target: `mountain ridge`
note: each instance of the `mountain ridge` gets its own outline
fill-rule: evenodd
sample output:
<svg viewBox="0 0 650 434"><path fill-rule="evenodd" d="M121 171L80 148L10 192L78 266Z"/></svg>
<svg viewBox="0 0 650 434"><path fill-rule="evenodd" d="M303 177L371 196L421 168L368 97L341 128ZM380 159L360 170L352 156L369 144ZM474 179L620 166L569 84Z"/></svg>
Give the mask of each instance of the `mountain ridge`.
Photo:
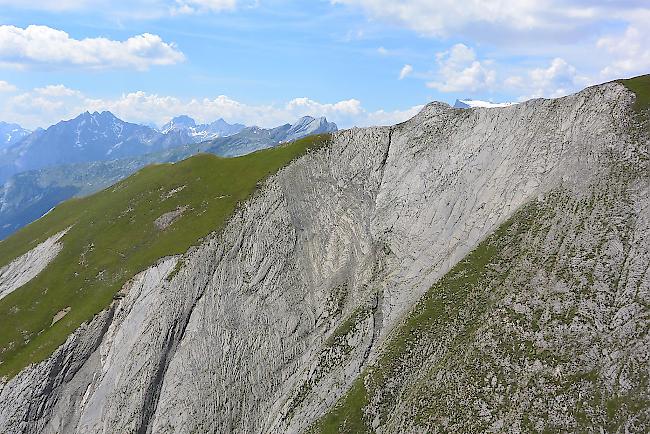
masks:
<svg viewBox="0 0 650 434"><path fill-rule="evenodd" d="M144 126L123 121L107 111L91 113L87 111L72 119L61 121L43 130L36 131L10 147L3 149L0 155L0 172L4 181L9 176L23 171L43 168L66 163L75 163L116 158L135 155L151 150L158 150L166 145L161 139L162 135Z"/></svg>
<svg viewBox="0 0 650 434"><path fill-rule="evenodd" d="M328 133L334 132L338 130L336 123L328 122L325 117L316 118L309 116L305 116L297 120L296 124L286 124L270 129L266 129L255 126L243 128L239 133L232 136L214 139L208 142L212 145L207 151L226 156L239 156L258 149L262 149L270 147L276 144L287 142L309 135Z"/></svg>
<svg viewBox="0 0 650 434"><path fill-rule="evenodd" d="M240 131L228 136L214 138L205 142L198 141L202 136L193 136L185 129L173 127L157 140L163 144L159 151L124 158L101 161L82 162L21 172L10 177L0 187L0 239L4 238L25 225L39 217L62 201L75 196L81 196L93 193L116 182L148 164L157 163L175 162L199 152L209 152L224 156L236 156L275 146L283 142L299 139L307 136L336 130L336 124L330 123L324 118L303 117L293 124L288 124L272 129L263 129L256 127L240 129L237 123L231 126ZM180 120L187 125L195 125L194 120L188 117ZM177 147L175 143L186 143ZM88 112L85 117L92 116Z"/></svg>
<svg viewBox="0 0 650 434"><path fill-rule="evenodd" d="M17 143L24 138L33 132L23 128L19 125L14 123L9 123L0 121L0 148L11 146Z"/></svg>
<svg viewBox="0 0 650 434"><path fill-rule="evenodd" d="M225 137L239 133L246 126L238 123L230 124L221 118L208 124L197 124L194 119L186 115L181 115L173 118L160 129L160 133L167 134L174 130L187 133L189 138L188 142L195 141L205 141L221 137Z"/></svg>
<svg viewBox="0 0 650 434"><path fill-rule="evenodd" d="M346 130L334 133L326 145L293 160L261 184L259 190L235 210L223 227L183 254L161 259L126 284L109 307L76 330L52 356L0 384L0 427L9 432L302 432L559 431L645 432L648 426L647 349L648 345L649 243L648 137L633 113L635 94L620 84L609 82L557 100L535 100L505 108L461 111L439 103L428 104L415 118L396 126ZM179 212L185 189L149 189L162 199L174 191L169 210Z"/></svg>

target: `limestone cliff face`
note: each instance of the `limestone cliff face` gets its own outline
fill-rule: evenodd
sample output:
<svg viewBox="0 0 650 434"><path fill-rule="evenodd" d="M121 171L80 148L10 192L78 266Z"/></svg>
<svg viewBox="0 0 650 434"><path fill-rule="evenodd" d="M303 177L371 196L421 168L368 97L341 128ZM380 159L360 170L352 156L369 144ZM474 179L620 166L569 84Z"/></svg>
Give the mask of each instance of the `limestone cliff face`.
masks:
<svg viewBox="0 0 650 434"><path fill-rule="evenodd" d="M649 294L648 143L632 136L630 108L634 95L620 85L608 83L559 100L535 100L506 108L459 110L434 102L409 121L395 126L347 130L334 134L331 146L301 157L270 178L253 198L243 204L222 233L216 234L181 257L166 258L127 284L111 308L80 328L49 360L27 368L0 388L0 432L90 433L303 432L332 408L369 366L374 366L403 319L432 285L526 204L545 200L560 191L566 196L549 210L544 237L510 240L512 250L524 246L541 260L556 254L559 263L576 265L576 252L585 245L602 244L608 256L591 260L600 271L592 273L585 291L575 292L560 272L534 273L535 265L510 258L523 277L538 283L504 291L503 281L492 280L502 316L477 316L486 323L468 349L481 367L480 351L495 357L509 356L493 349L505 333L495 336L496 325L510 321L505 313L515 311L532 321L536 310L562 312L577 305L594 320L577 329L563 328L561 336L572 337L578 352L571 369L578 372L585 366L607 373L611 388L647 386L648 310ZM523 419L537 396L560 396L534 381L527 392L522 385L515 397L490 386L497 372L508 381L523 375L533 376L552 365L509 359L485 374L491 395L479 401L467 359L451 351L445 336L423 334L433 340L420 342L421 358L405 364L398 386L374 393L364 411L372 429L383 432L418 432L417 420L459 431L468 428L526 432L526 426L510 422ZM468 402L455 421L422 418L411 405L420 394L442 393ZM553 427L571 429L571 416L562 419L560 408L580 402L580 388L568 390L564 404L553 407ZM546 336L543 328L533 337L526 328L507 330L521 340L546 340L549 351L561 351L560 341ZM598 214L574 212L576 202L599 196ZM648 428L647 405L635 411L635 427ZM401 398L391 401L394 416L380 416L389 390ZM605 269L617 264L621 266L615 288ZM590 224L597 223L626 226L620 234ZM480 314L470 303L461 318ZM436 365L449 367L432 374L422 367ZM486 425L475 425L476 412L481 413ZM422 390L434 378L440 387ZM550 334L560 330L544 320ZM610 183L613 166L621 175ZM508 395L508 410L498 410ZM624 370L636 369L635 375L621 375ZM596 419L593 427L607 427Z"/></svg>

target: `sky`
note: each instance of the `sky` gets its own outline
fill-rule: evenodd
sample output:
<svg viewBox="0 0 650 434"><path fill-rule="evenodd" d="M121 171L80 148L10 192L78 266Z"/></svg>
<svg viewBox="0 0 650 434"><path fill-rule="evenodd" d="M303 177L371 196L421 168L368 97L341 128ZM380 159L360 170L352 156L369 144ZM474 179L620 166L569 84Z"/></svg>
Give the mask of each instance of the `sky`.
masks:
<svg viewBox="0 0 650 434"><path fill-rule="evenodd" d="M650 0L129 0L0 0L0 119L33 129L71 118L82 112L109 110L124 120L160 126L175 115L188 114L201 123L223 118L227 121L269 127L292 121L303 115L323 116L343 127L390 124L409 119L431 100L453 103L458 97L496 102L519 101L540 97L560 97L601 82L650 73Z"/></svg>

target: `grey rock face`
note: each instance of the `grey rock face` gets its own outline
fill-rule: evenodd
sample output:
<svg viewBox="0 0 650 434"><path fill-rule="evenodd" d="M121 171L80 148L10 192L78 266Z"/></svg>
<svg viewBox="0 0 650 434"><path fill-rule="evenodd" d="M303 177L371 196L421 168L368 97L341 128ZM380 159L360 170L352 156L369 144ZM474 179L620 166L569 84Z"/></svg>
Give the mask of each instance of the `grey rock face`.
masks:
<svg viewBox="0 0 650 434"><path fill-rule="evenodd" d="M32 279L42 271L58 254L62 247L59 241L64 236L67 231L63 231L54 235L43 242L26 253L22 255L0 269L0 299L3 298Z"/></svg>
<svg viewBox="0 0 650 434"><path fill-rule="evenodd" d="M0 387L0 431L9 433L40 432L100 433L303 432L341 397L366 366L374 364L386 339L421 296L441 277L522 206L561 188L570 192L570 198L587 197L605 182L603 166L617 159L621 172L647 169L647 142L637 142L628 135L632 94L618 84L607 84L558 100L537 100L501 109L456 110L442 104L430 104L412 120L393 127L354 129L335 133L331 146L300 158L270 178L255 196L240 207L222 233L212 236L180 258L168 258L136 277L111 308L77 331L50 359L28 368ZM634 182L633 199L621 215L598 214L612 224L633 216L635 223L619 236L605 230L566 230L580 223L569 208L549 223L546 239L528 241L532 249L552 246L567 264L574 260L570 247L600 241L609 259L602 264L622 263L627 277L614 293L599 269L589 287L593 292L580 297L555 284L554 275L533 274L523 293L500 298L498 312L520 311L528 319L536 308L549 311L576 300L586 314L598 316L591 331L562 329L562 335L577 339L577 364L610 366L611 377L635 386L639 376L618 375L628 352L647 348L648 254L648 181L623 176L611 193L620 204L621 192ZM473 348L492 355L491 340L500 316L487 319ZM418 431L399 411L394 418L375 425L379 432ZM447 394L471 379L467 365L450 366ZM488 419L493 430L507 430L508 414ZM496 416L494 400L485 399L485 405L472 401L478 410ZM517 363L507 361L512 369L502 368L509 381L522 374ZM511 405L513 419L527 402L523 394ZM508 331L541 342L544 332L533 337L525 328ZM636 359L634 366L647 379L647 358ZM432 360L446 348L432 341ZM559 337L539 344L551 349L559 344ZM608 345L628 335L629 346ZM407 378L403 381L407 392L415 387ZM524 365L526 375L535 375L535 368ZM535 271L518 262L521 273ZM570 235L565 246L560 234ZM412 366L414 378L422 372ZM548 322L549 330L561 330Z"/></svg>
<svg viewBox="0 0 650 434"><path fill-rule="evenodd" d="M602 168L607 176L585 188L566 184L532 203L515 217L511 225L487 242L496 251L476 284L455 292L452 285L435 287L426 298L431 305L453 299L444 315L440 315L411 340L405 354L386 375L391 381L369 392L369 404L364 410L379 432L598 432L647 432L650 422L648 376L650 337L647 331L650 287L646 272L650 255L650 220L637 211L649 209L648 180L611 166ZM447 277L449 281L463 281L465 270Z"/></svg>

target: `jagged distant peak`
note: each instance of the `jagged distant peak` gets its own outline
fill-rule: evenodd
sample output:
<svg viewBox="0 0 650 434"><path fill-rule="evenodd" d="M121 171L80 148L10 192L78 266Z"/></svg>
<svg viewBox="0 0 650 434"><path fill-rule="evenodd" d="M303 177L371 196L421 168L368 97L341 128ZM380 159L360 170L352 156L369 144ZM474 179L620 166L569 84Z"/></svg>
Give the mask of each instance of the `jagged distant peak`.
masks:
<svg viewBox="0 0 650 434"><path fill-rule="evenodd" d="M165 133L175 129L180 130L184 129L188 129L196 126L196 121L192 118L187 115L180 115L173 118L167 123L162 127L162 132Z"/></svg>
<svg viewBox="0 0 650 434"><path fill-rule="evenodd" d="M174 131L186 133L191 137L197 138L203 140L232 135L237 133L246 127L241 124L231 124L221 118L208 124L198 124L194 119L187 115L181 115L173 118L160 129L163 134L167 134Z"/></svg>
<svg viewBox="0 0 650 434"><path fill-rule="evenodd" d="M302 116L296 123L292 124L291 129L294 130L308 128L323 129L325 130L321 132L325 132L336 131L337 127L335 123L331 123L327 121L326 117L320 117L316 118L311 116Z"/></svg>
<svg viewBox="0 0 650 434"><path fill-rule="evenodd" d="M92 112L88 111L84 111L72 119L61 121L54 125L54 126L62 124L71 123L75 123L84 121L103 122L121 122L126 123L122 120L109 111L96 111Z"/></svg>
<svg viewBox="0 0 650 434"><path fill-rule="evenodd" d="M0 147L7 145L12 145L20 141L27 136L33 132L24 128L18 124L14 123L9 123L0 121Z"/></svg>

